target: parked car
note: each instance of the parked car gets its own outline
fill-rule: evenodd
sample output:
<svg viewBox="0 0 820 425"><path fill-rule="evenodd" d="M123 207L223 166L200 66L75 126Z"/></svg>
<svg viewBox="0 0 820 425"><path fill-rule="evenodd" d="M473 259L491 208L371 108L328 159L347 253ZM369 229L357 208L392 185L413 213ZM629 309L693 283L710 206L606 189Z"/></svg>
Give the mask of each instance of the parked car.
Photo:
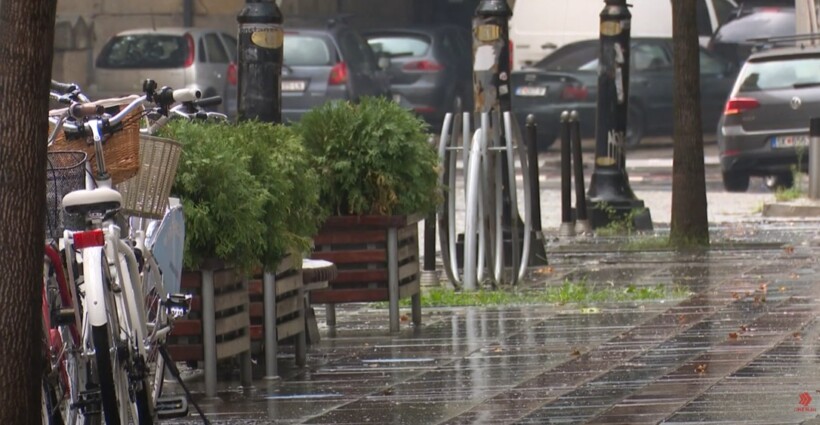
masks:
<svg viewBox="0 0 820 425"><path fill-rule="evenodd" d="M379 66L375 54L360 33L342 22L335 20L326 22L305 24L285 28L284 45L284 60L282 80L282 110L283 121L297 122L307 111L330 100L348 100L355 101L365 96L391 96L388 80L384 72Z"/></svg>
<svg viewBox="0 0 820 425"><path fill-rule="evenodd" d="M202 91L203 97L222 96L225 101L220 109L231 114L235 111L235 102L229 102L228 87L236 85L237 42L235 37L213 29L189 28L145 28L120 32L107 41L97 58L94 74L94 82L89 88L89 93L96 97L111 97L141 92L143 79L150 78L161 84L176 88L196 88Z"/></svg>
<svg viewBox="0 0 820 425"><path fill-rule="evenodd" d="M388 70L392 92L404 98L412 109L433 126L439 125L447 112L457 112L461 110L469 110L472 99L472 37L469 31L461 27L449 25L444 26L403 28L373 30L362 32L377 56L389 57L391 63Z"/></svg>
<svg viewBox="0 0 820 425"><path fill-rule="evenodd" d="M796 21L794 4L792 1L792 6L781 6L768 5L764 6L757 4L753 6L744 4L736 13L737 18L731 20L720 27L710 41L708 46L709 50L727 60L734 62L739 68L756 47L760 46L761 42L756 40L778 37L796 35Z"/></svg>
<svg viewBox="0 0 820 425"><path fill-rule="evenodd" d="M742 192L748 189L751 175L768 177L769 186L793 186L793 167L797 166L806 171L808 162L809 124L820 108L820 47L811 46L810 42L803 46L775 48L752 54L741 69L720 120L718 130L718 140L724 187L729 192Z"/></svg>
<svg viewBox="0 0 820 425"><path fill-rule="evenodd" d="M519 124L523 126L527 115L534 114L538 127L538 148L545 151L552 145L559 133L560 115L564 110L576 110L580 113L582 137L594 137L597 99L599 41L595 39L567 44L532 67L512 73L513 109ZM671 135L673 122L673 91L672 40L668 38L632 38L631 43L630 66L630 85L628 119L627 145L636 146L645 135ZM735 69L731 64L718 58L701 48L700 59L703 128L715 128L728 94L734 81Z"/></svg>
<svg viewBox="0 0 820 425"><path fill-rule="evenodd" d="M516 0L514 8L514 12L510 22L510 39L513 43L514 49L515 70L530 66L552 52L566 44L599 37L600 27L600 14L604 7L604 2L587 0ZM651 37L672 38L672 0L638 0L630 3L635 5L631 9L631 33L633 37ZM706 45L715 31L738 6L736 0L697 0L697 19L698 31L702 45Z"/></svg>

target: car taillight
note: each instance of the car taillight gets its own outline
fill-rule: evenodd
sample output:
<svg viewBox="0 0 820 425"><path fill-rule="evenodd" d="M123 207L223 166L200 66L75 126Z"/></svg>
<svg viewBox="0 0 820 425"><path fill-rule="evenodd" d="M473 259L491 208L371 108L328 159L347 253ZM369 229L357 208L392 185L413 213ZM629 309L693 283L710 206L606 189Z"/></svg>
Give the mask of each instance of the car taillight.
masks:
<svg viewBox="0 0 820 425"><path fill-rule="evenodd" d="M741 114L746 111L754 109L759 107L760 103L756 99L750 98L732 98L727 101L724 112L725 116Z"/></svg>
<svg viewBox="0 0 820 425"><path fill-rule="evenodd" d="M187 68L193 65L195 60L195 54L196 50L195 47L194 40L191 34L186 34L185 37L187 43L188 49L188 53L184 63L184 67Z"/></svg>
<svg viewBox="0 0 820 425"><path fill-rule="evenodd" d="M564 87L564 88L561 94L561 99L571 101L582 101L587 99L588 95L588 90L585 86L577 84L572 84Z"/></svg>
<svg viewBox="0 0 820 425"><path fill-rule="evenodd" d="M328 85L339 85L346 84L348 80L348 68L345 62L340 62L334 66L331 70Z"/></svg>
<svg viewBox="0 0 820 425"><path fill-rule="evenodd" d="M76 249L82 249L92 247L99 247L104 246L105 241L103 232L100 228L95 230L80 232L73 233L74 245Z"/></svg>
<svg viewBox="0 0 820 425"><path fill-rule="evenodd" d="M443 70L444 66L439 63L435 61L427 60L421 60L419 61L409 62L402 67L403 71L414 72L437 72Z"/></svg>
<svg viewBox="0 0 820 425"><path fill-rule="evenodd" d="M231 62L228 66L227 73L227 81L229 85L234 86L238 85L238 67L236 63Z"/></svg>

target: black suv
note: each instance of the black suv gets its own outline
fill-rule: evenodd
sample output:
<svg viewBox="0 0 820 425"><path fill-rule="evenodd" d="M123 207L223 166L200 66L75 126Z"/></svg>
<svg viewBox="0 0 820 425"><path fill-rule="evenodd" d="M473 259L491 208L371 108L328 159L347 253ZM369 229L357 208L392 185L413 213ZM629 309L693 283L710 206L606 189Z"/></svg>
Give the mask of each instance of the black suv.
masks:
<svg viewBox="0 0 820 425"><path fill-rule="evenodd" d="M294 24L285 27L284 46L284 64L282 72L282 114L284 122L297 121L309 110L330 100L349 100L354 101L366 96L391 96L387 75L379 67L375 54L362 36L350 26L335 20L319 23Z"/></svg>

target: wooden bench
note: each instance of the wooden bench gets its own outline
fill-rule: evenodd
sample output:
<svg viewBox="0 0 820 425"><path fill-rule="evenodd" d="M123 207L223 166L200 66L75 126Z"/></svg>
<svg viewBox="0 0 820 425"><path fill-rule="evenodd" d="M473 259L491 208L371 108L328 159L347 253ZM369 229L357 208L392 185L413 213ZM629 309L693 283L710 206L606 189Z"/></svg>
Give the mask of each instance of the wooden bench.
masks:
<svg viewBox="0 0 820 425"><path fill-rule="evenodd" d="M372 302L387 301L389 305L390 332L398 332L400 327L399 300L408 297L412 297L412 320L417 325L421 323L419 246L418 241L418 224L424 217L420 215L408 216L344 216L330 217L314 239L315 251L312 257L333 262L338 269L338 276L329 282L329 288L312 290L311 303L327 304L327 324L332 327L336 325L335 304L354 302Z"/></svg>

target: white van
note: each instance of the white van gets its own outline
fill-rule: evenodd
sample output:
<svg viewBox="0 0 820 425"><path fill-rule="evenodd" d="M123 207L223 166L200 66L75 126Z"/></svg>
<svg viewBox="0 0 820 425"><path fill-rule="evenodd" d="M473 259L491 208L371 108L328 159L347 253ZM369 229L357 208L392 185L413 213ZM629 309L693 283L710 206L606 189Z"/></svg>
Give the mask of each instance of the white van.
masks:
<svg viewBox="0 0 820 425"><path fill-rule="evenodd" d="M515 0L514 13L510 21L510 38L514 47L515 69L520 69L538 61L562 45L581 40L599 38L600 14L605 5L604 0ZM672 11L671 0L629 0L631 16L632 36L641 37L672 37ZM702 43L706 43L717 28L737 6L736 0L698 0L698 25Z"/></svg>

